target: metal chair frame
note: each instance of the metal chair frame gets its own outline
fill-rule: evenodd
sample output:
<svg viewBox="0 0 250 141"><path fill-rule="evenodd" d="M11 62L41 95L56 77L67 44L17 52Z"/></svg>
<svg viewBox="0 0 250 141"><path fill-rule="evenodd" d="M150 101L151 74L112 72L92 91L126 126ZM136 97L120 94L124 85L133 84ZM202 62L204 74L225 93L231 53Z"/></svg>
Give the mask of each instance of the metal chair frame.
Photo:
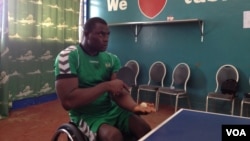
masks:
<svg viewBox="0 0 250 141"><path fill-rule="evenodd" d="M134 71L135 75L134 79L134 83L133 86L129 86L130 95L132 92L133 87L135 87L137 86L137 80L139 73L140 69L139 64L136 60L129 60L129 62L128 60L124 66L129 68Z"/></svg>
<svg viewBox="0 0 250 141"><path fill-rule="evenodd" d="M216 88L214 92L209 92L206 98L206 111L208 111L209 98L210 99L220 100L223 101L227 101L231 102L231 115L235 114L234 113L234 109L235 97L233 95L229 94L223 94L220 92L219 92L222 82L228 79L235 79L237 83L239 80L239 75L238 71L236 67L230 64L227 64L223 65L217 70L216 75Z"/></svg>
<svg viewBox="0 0 250 141"><path fill-rule="evenodd" d="M148 73L149 77L148 83L146 84L142 84L138 86L137 93L137 103L139 103L140 95L140 91L156 92L157 91L159 87L163 87L164 85L164 81L167 71L166 67L164 63L160 61L157 61L155 62L151 65ZM155 105L157 105L157 98L155 98ZM158 85L156 84L152 84L154 83L158 83Z"/></svg>
<svg viewBox="0 0 250 141"><path fill-rule="evenodd" d="M137 85L137 80L139 73L140 69L139 64L136 60L128 60L130 61L126 62L125 66L128 67L134 71L135 75L135 77L134 84Z"/></svg>
<svg viewBox="0 0 250 141"><path fill-rule="evenodd" d="M250 105L250 98L248 98L244 97L241 101L240 114L240 116L243 116L244 106L246 104Z"/></svg>
<svg viewBox="0 0 250 141"><path fill-rule="evenodd" d="M243 116L244 106L245 104L249 104L250 106L250 98L244 96L241 101L240 114L240 116ZM249 78L249 86L250 84L250 76Z"/></svg>
<svg viewBox="0 0 250 141"><path fill-rule="evenodd" d="M178 100L181 98L187 98L187 100L189 108L191 108L191 106L189 98L187 92L187 84L190 77L190 68L188 64L184 63L180 63L176 65L172 73L172 81L170 86L168 87L162 87L158 89L157 94L157 109L158 111L159 104L160 94L164 94L172 96L175 96L175 113L177 110L178 104Z"/></svg>

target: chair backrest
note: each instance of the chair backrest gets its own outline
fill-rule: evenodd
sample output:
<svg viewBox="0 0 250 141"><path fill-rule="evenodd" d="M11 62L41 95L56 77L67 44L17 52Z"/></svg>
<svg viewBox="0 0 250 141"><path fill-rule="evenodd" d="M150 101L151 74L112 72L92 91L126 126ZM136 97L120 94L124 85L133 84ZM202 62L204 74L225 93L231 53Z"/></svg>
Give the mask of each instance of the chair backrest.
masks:
<svg viewBox="0 0 250 141"><path fill-rule="evenodd" d="M222 65L217 71L216 76L216 87L215 92L218 92L219 91L221 86L224 81L228 79L232 79L236 80L237 83L239 79L239 74L237 68L234 66L230 64L224 64L226 65Z"/></svg>
<svg viewBox="0 0 250 141"><path fill-rule="evenodd" d="M140 71L140 67L138 62L135 60L131 60L127 61L127 63L123 66L130 68L132 71L133 69L134 74L135 72L134 79L134 85L137 85L137 79Z"/></svg>
<svg viewBox="0 0 250 141"><path fill-rule="evenodd" d="M135 74L133 70L128 67L125 66L121 68L117 73L117 78L122 80L130 87L134 86L135 84L135 80L134 82L135 76Z"/></svg>
<svg viewBox="0 0 250 141"><path fill-rule="evenodd" d="M190 77L190 68L188 64L184 63L180 63L176 65L173 71L172 76L172 82L170 87L174 87L178 88L176 87L183 89L185 91L186 91L187 83Z"/></svg>
<svg viewBox="0 0 250 141"><path fill-rule="evenodd" d="M126 62L125 67L127 67L131 69L131 71L132 69L135 74L134 79L134 84L137 85L137 78L140 70L139 67L139 63L135 60L130 60Z"/></svg>
<svg viewBox="0 0 250 141"><path fill-rule="evenodd" d="M164 79L166 75L167 69L166 71L166 67L164 63L160 61L158 61L154 62L150 67L149 72L149 78L148 85L157 83L161 86L163 87L164 83Z"/></svg>

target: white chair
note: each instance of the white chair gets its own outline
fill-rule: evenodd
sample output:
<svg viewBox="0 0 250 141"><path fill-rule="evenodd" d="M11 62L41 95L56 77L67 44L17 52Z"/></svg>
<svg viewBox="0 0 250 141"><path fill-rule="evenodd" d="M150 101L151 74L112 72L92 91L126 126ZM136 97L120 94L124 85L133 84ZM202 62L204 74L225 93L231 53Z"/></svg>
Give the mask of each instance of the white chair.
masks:
<svg viewBox="0 0 250 141"><path fill-rule="evenodd" d="M153 92L155 94L159 87L163 87L164 85L164 80L167 72L166 67L164 63L160 61L156 61L150 66L149 73L149 79L147 84L142 84L138 86L137 93L137 103L139 103L140 96L140 92L142 91ZM157 105L157 97L156 95L155 101L155 105Z"/></svg>
<svg viewBox="0 0 250 141"><path fill-rule="evenodd" d="M216 87L214 92L209 92L206 98L206 112L207 110L208 112L209 102L210 99L223 101L227 101L231 103L231 112L232 116L234 114L234 110L235 96L234 94L223 94L220 90L222 83L228 79L232 79L236 80L237 83L239 79L239 75L238 71L235 66L234 66L230 64L224 64L226 65L222 65L217 71L216 76Z"/></svg>
<svg viewBox="0 0 250 141"><path fill-rule="evenodd" d="M178 100L181 98L186 98L188 103L189 108L191 108L191 106L189 98L187 92L187 83L190 77L190 69L188 64L184 63L180 63L175 66L175 67L172 74L172 81L170 86L168 87L160 87L157 92L157 108L156 108L158 111L160 96L160 94L163 94L173 96L175 97L175 113L177 110L178 104Z"/></svg>

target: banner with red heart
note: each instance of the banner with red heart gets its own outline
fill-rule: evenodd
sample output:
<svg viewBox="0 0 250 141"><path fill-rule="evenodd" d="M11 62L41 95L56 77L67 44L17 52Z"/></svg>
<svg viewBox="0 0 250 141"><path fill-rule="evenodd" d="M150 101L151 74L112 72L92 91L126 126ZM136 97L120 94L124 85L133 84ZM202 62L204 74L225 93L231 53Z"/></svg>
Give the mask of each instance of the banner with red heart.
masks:
<svg viewBox="0 0 250 141"><path fill-rule="evenodd" d="M165 7L165 6L167 2L167 0L138 0L138 5L140 10L143 15L151 19L152 19L159 15Z"/></svg>

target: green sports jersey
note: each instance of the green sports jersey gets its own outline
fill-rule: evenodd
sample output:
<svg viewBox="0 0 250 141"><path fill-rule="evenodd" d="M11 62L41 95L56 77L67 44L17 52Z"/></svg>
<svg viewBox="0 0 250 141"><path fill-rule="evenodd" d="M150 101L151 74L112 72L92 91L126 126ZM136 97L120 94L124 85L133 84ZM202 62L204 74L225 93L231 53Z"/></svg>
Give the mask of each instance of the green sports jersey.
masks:
<svg viewBox="0 0 250 141"><path fill-rule="evenodd" d="M59 53L55 61L55 74L57 79L62 79L68 77L73 77L77 76L79 83L79 88L85 88L92 87L102 82L110 80L112 74L120 69L120 60L114 55L108 52L101 52L96 56L90 56L84 52L84 50L79 46L71 46L65 49ZM130 112L123 109L116 105L111 99L107 91L94 101L89 104L84 106L77 109L70 110L69 112L70 120L76 123L83 133L88 137L90 141L95 141L97 132L100 126L105 123L116 127L124 133L129 133L128 119L131 114Z"/></svg>
<svg viewBox="0 0 250 141"><path fill-rule="evenodd" d="M63 76L64 74L68 74L77 75L79 82L79 87L82 88L92 87L102 82L110 80L112 73L117 72L121 66L120 61L117 56L106 51L102 52L95 56L90 56L84 52L84 50L78 45L76 46L71 46L65 49L59 53L56 59L55 64L55 75L58 76L58 75ZM101 95L98 99L91 103L83 107L76 109L70 111L71 117L84 116L90 116L99 115L108 111L115 105L110 98L109 94L107 92Z"/></svg>

